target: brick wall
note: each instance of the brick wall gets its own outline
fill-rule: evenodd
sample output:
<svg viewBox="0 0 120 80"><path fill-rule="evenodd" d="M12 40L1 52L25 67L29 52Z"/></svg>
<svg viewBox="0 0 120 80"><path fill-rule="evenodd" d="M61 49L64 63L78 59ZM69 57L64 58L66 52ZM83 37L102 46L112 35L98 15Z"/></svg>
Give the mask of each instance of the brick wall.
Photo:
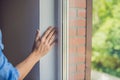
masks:
<svg viewBox="0 0 120 80"><path fill-rule="evenodd" d="M87 64L86 59L87 61L86 56L87 56L86 52L87 48L86 49L87 45L86 47L87 41L87 33L88 35L87 30L87 0L69 0L69 37L70 35L69 40L69 45L70 43L69 50L69 80L90 80L86 78L86 62Z"/></svg>

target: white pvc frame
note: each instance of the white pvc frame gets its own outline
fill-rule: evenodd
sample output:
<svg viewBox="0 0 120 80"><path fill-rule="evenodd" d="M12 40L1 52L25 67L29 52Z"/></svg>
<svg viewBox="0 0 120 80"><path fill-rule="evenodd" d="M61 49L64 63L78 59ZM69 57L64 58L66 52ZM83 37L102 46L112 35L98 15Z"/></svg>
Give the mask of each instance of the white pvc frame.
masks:
<svg viewBox="0 0 120 80"><path fill-rule="evenodd" d="M59 29L60 33L59 31L60 35L59 33L60 39L59 37L60 41L59 39L60 42L59 43L60 49L58 50L59 56L60 60L59 58L60 61L58 63L60 64L58 65L60 70L59 69L58 76L58 80L68 80L69 78L68 74L69 76L69 0L60 0L57 2L59 2L58 6L59 6L58 12L59 18L58 16L59 20L58 23L59 27L60 31Z"/></svg>
<svg viewBox="0 0 120 80"><path fill-rule="evenodd" d="M63 33L62 31L63 35L63 40L62 38L63 43L62 45L63 51L62 49L63 53L62 51L63 57L63 70L62 68L63 72L63 79L61 80L68 80L69 78L69 0L62 0L62 25L63 23L62 27Z"/></svg>
<svg viewBox="0 0 120 80"><path fill-rule="evenodd" d="M58 25L59 23L60 35L59 33L60 39L59 37L60 41L59 39L60 43L59 41L60 45L59 43L60 46L60 48L58 52L59 54L60 52L60 56L59 59L60 57L59 61L60 60L59 64L60 68L59 66L60 71L59 69L60 72L58 72L58 80L69 80L69 0L59 0L58 3L59 1L58 9L59 7L58 11L59 19L58 23L59 21Z"/></svg>

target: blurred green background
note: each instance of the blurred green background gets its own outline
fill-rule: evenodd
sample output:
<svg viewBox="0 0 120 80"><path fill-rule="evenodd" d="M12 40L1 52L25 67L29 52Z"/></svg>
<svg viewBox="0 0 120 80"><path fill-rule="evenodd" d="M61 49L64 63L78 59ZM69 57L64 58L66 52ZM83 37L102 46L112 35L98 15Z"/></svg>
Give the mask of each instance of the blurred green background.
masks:
<svg viewBox="0 0 120 80"><path fill-rule="evenodd" d="M120 77L120 0L93 0L93 31L92 36L93 34L92 39L92 69L102 72L104 72L115 76Z"/></svg>

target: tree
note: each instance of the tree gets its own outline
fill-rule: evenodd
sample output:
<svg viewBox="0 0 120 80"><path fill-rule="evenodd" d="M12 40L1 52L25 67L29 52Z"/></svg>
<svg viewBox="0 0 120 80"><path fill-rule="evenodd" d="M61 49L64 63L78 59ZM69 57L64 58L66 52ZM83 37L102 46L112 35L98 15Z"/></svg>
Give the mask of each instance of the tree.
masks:
<svg viewBox="0 0 120 80"><path fill-rule="evenodd" d="M97 70L99 71L106 72L113 75L120 77L120 7L119 9L120 5L120 0L93 0L93 28L92 47L93 51L92 62L92 68Z"/></svg>

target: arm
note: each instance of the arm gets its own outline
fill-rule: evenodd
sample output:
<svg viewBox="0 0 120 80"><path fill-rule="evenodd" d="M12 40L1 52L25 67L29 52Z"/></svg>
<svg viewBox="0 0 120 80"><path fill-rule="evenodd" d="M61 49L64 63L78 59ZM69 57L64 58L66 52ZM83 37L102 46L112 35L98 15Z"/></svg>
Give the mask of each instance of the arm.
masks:
<svg viewBox="0 0 120 80"><path fill-rule="evenodd" d="M33 50L29 56L22 62L15 67L18 69L18 70L20 74L19 79L19 80L23 80L25 77L30 71L33 67L42 57L48 53L48 52L52 47L55 43L55 40L56 32L55 28L49 27L45 33L42 37L41 39L40 36L40 31L37 31L37 33L35 41Z"/></svg>

